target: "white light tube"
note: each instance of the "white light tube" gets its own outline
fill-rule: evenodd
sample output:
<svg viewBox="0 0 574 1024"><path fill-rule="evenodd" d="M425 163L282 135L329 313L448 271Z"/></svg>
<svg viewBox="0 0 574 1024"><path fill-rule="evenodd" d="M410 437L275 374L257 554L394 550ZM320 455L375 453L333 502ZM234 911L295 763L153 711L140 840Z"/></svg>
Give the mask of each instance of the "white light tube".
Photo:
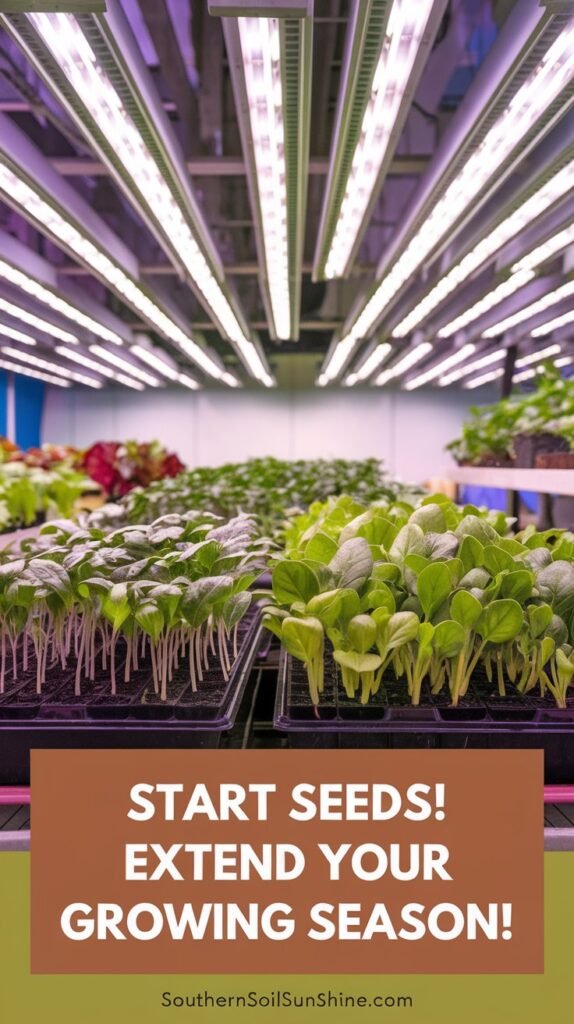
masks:
<svg viewBox="0 0 574 1024"><path fill-rule="evenodd" d="M284 102L282 78L279 24L276 18L241 17L237 19L241 46L256 170L267 278L274 323L278 339L290 339L291 333L287 208L287 177L285 157Z"/></svg>
<svg viewBox="0 0 574 1024"><path fill-rule="evenodd" d="M98 60L76 18L70 14L36 13L27 16L52 53L59 66L100 129L107 137L114 140L114 152L176 250L185 267L228 337L241 348L244 343L249 343L228 299L202 253L183 214L155 160L126 109L105 68Z"/></svg>
<svg viewBox="0 0 574 1024"><path fill-rule="evenodd" d="M68 388L72 386L69 381L43 372L39 370L26 366L20 365L11 361L0 358L0 368L6 371L32 378L41 380L59 387Z"/></svg>
<svg viewBox="0 0 574 1024"><path fill-rule="evenodd" d="M431 343L427 342L423 342L408 352L396 363L383 372L376 378L374 383L378 386L382 386L391 380L400 376L412 366L421 361L432 349Z"/></svg>
<svg viewBox="0 0 574 1024"><path fill-rule="evenodd" d="M25 309L7 300L0 296L0 311L28 325L37 329L53 338L72 344L77 344L78 340L74 335L39 317Z"/></svg>
<svg viewBox="0 0 574 1024"><path fill-rule="evenodd" d="M439 386L447 386L475 371L481 369L505 358L506 354L506 350L502 348L488 354L447 374L439 379Z"/></svg>
<svg viewBox="0 0 574 1024"><path fill-rule="evenodd" d="M29 335L0 322L0 338L8 338L32 347L36 345L36 340Z"/></svg>
<svg viewBox="0 0 574 1024"><path fill-rule="evenodd" d="M392 348L391 343L385 342L378 345L371 353L361 366L353 373L348 375L345 381L346 386L352 386L356 383L368 379L373 373L384 361L391 352Z"/></svg>
<svg viewBox="0 0 574 1024"><path fill-rule="evenodd" d="M534 329L530 332L532 337L537 337L552 333L553 331L574 321L574 310L573 310L556 317Z"/></svg>
<svg viewBox="0 0 574 1024"><path fill-rule="evenodd" d="M325 266L325 277L331 278L343 275L377 181L393 130L435 0L420 0L416 3L394 0L373 80L371 94L364 116L336 226Z"/></svg>
<svg viewBox="0 0 574 1024"><path fill-rule="evenodd" d="M94 360L87 356L83 351L76 349L71 349L65 346L57 346L55 351L60 355L71 361L75 362L86 367L107 378L115 380L127 386L140 391L146 389L142 381L134 380L124 373L117 373L108 366Z"/></svg>
<svg viewBox="0 0 574 1024"><path fill-rule="evenodd" d="M131 352L158 372L163 376L172 381L177 381L179 374L178 369L166 361L154 352L138 344L131 347Z"/></svg>
<svg viewBox="0 0 574 1024"><path fill-rule="evenodd" d="M569 281L513 314L505 318L482 332L482 337L491 338L502 334L508 329L530 318L574 294L574 281Z"/></svg>
<svg viewBox="0 0 574 1024"><path fill-rule="evenodd" d="M473 322L530 282L535 277L534 270L524 270L515 274L500 284L470 307L443 327L437 332L439 337L450 337L460 329Z"/></svg>
<svg viewBox="0 0 574 1024"><path fill-rule="evenodd" d="M1 349L2 352L12 358L25 363L29 363L33 367L47 371L52 374L98 389L102 387L102 382L92 377L87 376L65 368L58 364L34 355L6 346Z"/></svg>
<svg viewBox="0 0 574 1024"><path fill-rule="evenodd" d="M35 299L104 340L119 346L123 344L123 340L120 336L81 311L28 275L0 259L0 278L17 287ZM53 329L52 336L59 337ZM70 338L61 340L69 340L73 337L70 334Z"/></svg>
<svg viewBox="0 0 574 1024"><path fill-rule="evenodd" d="M512 266L513 274L536 267L570 245L574 242L574 222L535 247Z"/></svg>
<svg viewBox="0 0 574 1024"><path fill-rule="evenodd" d="M123 374L119 374L115 375L115 381L127 387L141 392L145 390L145 385L139 381L133 379Z"/></svg>
<svg viewBox="0 0 574 1024"><path fill-rule="evenodd" d="M38 224L40 229L56 238L86 264L124 299L128 305L134 308L164 336L185 348L186 353L208 374L216 379L222 379L222 372L219 367L199 345L186 335L182 329L148 297L138 284L84 235L54 207L47 202L0 160L0 189L12 205L16 205L26 212Z"/></svg>
<svg viewBox="0 0 574 1024"><path fill-rule="evenodd" d="M201 387L196 380L192 377L184 373L180 373L178 377L178 382L184 386L192 390L197 390Z"/></svg>
<svg viewBox="0 0 574 1024"><path fill-rule="evenodd" d="M520 383L524 381L529 380L536 377L538 371L535 369L527 369L513 376L513 383Z"/></svg>
<svg viewBox="0 0 574 1024"><path fill-rule="evenodd" d="M515 366L519 369L559 354L561 351L561 347L559 344L555 344L538 351L530 353L515 360Z"/></svg>
<svg viewBox="0 0 574 1024"><path fill-rule="evenodd" d="M570 356L564 356L554 361L554 365L557 367L561 367L571 365L574 361L574 357Z"/></svg>
<svg viewBox="0 0 574 1024"><path fill-rule="evenodd" d="M466 344L430 369L405 383L404 390L413 390L441 376L444 371L456 365L466 359L474 353L476 346L473 344Z"/></svg>
<svg viewBox="0 0 574 1024"><path fill-rule="evenodd" d="M98 345L90 345L90 352L131 376L152 387L156 387L160 385L160 381L142 368L123 358L114 351L109 351Z"/></svg>
<svg viewBox="0 0 574 1024"><path fill-rule="evenodd" d="M490 181L524 136L574 76L574 20L571 19L539 63L528 76L511 101L443 193L407 246L382 280L355 320L346 338L351 338L353 347L361 339L365 337L382 314L395 299L398 293L421 266L482 189ZM328 365L323 368L323 372L329 372Z"/></svg>
<svg viewBox="0 0 574 1024"><path fill-rule="evenodd" d="M465 283L474 272L500 249L521 232L527 225L535 220L567 192L574 187L574 161L571 161L479 242L431 289L395 328L393 333L397 336L406 335L434 310L438 305L459 286Z"/></svg>
<svg viewBox="0 0 574 1024"><path fill-rule="evenodd" d="M504 373L504 369L500 368L464 382L463 387L466 389L474 389L485 384L493 381L502 377Z"/></svg>

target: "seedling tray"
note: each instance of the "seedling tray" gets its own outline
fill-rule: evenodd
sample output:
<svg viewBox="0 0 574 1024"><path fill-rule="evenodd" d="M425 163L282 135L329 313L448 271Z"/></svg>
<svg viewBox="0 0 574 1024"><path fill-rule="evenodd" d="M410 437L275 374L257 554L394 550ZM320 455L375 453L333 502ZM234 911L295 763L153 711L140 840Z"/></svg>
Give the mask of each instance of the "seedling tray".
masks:
<svg viewBox="0 0 574 1024"><path fill-rule="evenodd" d="M413 707L406 691L406 682L384 677L378 694L365 706L347 697L342 685L338 667L327 653L325 660L325 685L319 707L315 710L310 699L305 667L282 651L279 668L279 678L274 717L274 728L287 732L292 747L361 747L402 748L406 747L507 749L512 748L544 748L546 783L574 783L574 698L569 698L567 709L558 709L551 697L515 694L507 685L508 696L501 698L483 674L474 678L468 693L456 708L451 707L448 692L433 697L428 684L424 684L419 707Z"/></svg>
<svg viewBox="0 0 574 1024"><path fill-rule="evenodd" d="M261 636L261 616L258 608L253 608L238 626L238 658L233 659L229 679L225 682L220 666L205 671L196 692L192 691L187 664L182 663L168 689L168 700L162 703L154 692L150 666L142 665L129 684L123 683L123 668L118 660L116 676L118 694L111 696L109 673L98 673L94 682L82 682L83 691L79 697L75 695L75 670L49 672L41 694L36 694L35 667L31 666L28 677L15 684L7 676L6 693L0 696L0 784L25 784L29 777L29 751L38 748L114 748L215 747L219 745L222 733L232 728L242 700Z"/></svg>

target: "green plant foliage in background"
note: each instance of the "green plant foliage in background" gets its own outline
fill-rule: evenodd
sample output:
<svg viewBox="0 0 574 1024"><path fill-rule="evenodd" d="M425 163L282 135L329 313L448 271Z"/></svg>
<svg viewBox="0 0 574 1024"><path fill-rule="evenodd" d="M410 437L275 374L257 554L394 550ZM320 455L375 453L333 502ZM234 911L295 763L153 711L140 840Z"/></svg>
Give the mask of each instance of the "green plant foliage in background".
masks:
<svg viewBox="0 0 574 1024"><path fill-rule="evenodd" d="M269 457L250 460L243 463L196 469L181 473L173 479L163 480L145 489L134 489L120 504L106 506L90 520L97 525L113 522L149 522L156 518L173 512L180 513L190 508L209 510L225 517L245 513L257 516L262 534L273 535L282 534L285 525L294 513L305 510L316 501L323 501L332 495L347 494L366 503L382 498L393 498L405 487L387 476L379 459L348 461L343 459L284 461Z"/></svg>
<svg viewBox="0 0 574 1024"><path fill-rule="evenodd" d="M517 437L548 434L564 439L570 450L574 450L574 379L567 380L562 377L559 370L548 362L537 375L535 390L518 393L491 405L470 407L470 419L464 424L461 436L446 446L458 463L480 463L488 459L511 461L514 457L514 445Z"/></svg>

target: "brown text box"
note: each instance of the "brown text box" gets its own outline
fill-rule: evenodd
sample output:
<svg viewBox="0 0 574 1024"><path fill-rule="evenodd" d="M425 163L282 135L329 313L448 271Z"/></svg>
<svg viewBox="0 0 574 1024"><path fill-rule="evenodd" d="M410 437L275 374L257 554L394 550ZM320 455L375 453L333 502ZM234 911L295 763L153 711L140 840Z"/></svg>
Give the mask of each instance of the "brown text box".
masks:
<svg viewBox="0 0 574 1024"><path fill-rule="evenodd" d="M34 751L32 755L32 970L37 973L302 973L534 973L543 971L543 759L540 751L137 751ZM125 881L125 845L130 844L248 844L261 853L262 844L289 843L302 849L306 861L303 875L293 880L214 880L207 854L203 881L190 878L191 859L184 853L175 862L185 879L177 882L166 873L158 880ZM293 821L293 787L299 784L387 784L405 793L409 784L445 784L445 820L411 821L401 816L389 821L355 820ZM189 821L166 821L159 812L149 821L129 820L130 790L137 783L179 783L186 789L174 804L179 815L196 783L205 783L215 799L221 784L271 783L277 786L268 803L268 821L253 820L254 797L244 804L250 820L209 821L204 815ZM439 844L449 847L448 880L442 878L399 880L387 873L377 881L357 878L344 859L339 881L333 881L317 843L382 846L401 844L402 865L406 864L411 844ZM280 941L260 931L258 937L214 938L212 916L203 938L173 939L165 920L167 903L178 917L184 904L192 904L197 915L207 903L262 908L278 902L292 908L271 920L294 920L294 934ZM81 916L90 925L99 904L116 904L125 915L117 926L127 939L89 937L80 942L66 937L61 926L61 914L72 903L84 903L92 910L72 918L76 930ZM467 904L476 904L486 912L491 903L512 903L511 938L488 939L479 928L476 939L467 938ZM383 903L396 935L404 926L401 909L412 902L425 908L417 914L428 925L425 936L415 941L378 933L361 939L374 907ZM360 905L346 931L360 937L312 939L307 932L314 927L323 935L331 922L338 923L338 908L313 925L311 909L320 903ZM164 930L146 942L127 933L126 918L132 907L144 903L158 907ZM442 903L454 904L465 912L463 931L453 939L438 938L428 931L431 909ZM136 925L144 933L155 923L152 913L135 914ZM443 933L455 924L454 916L447 912L436 919ZM368 872L377 864L373 853L361 862ZM150 872L159 861L150 856Z"/></svg>

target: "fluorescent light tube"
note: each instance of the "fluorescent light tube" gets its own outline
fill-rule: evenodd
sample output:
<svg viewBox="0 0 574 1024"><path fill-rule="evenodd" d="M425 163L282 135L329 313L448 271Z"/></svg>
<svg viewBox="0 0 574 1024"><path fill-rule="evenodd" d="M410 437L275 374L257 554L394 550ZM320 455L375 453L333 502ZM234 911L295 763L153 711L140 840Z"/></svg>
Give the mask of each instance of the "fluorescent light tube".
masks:
<svg viewBox="0 0 574 1024"><path fill-rule="evenodd" d="M178 377L178 382L184 386L192 390L198 390L200 386L196 380L192 377L185 373L180 373Z"/></svg>
<svg viewBox="0 0 574 1024"><path fill-rule="evenodd" d="M77 344L78 340L74 335L39 317L20 306L7 300L0 296L0 311L30 326L35 328L51 337L70 344Z"/></svg>
<svg viewBox="0 0 574 1024"><path fill-rule="evenodd" d="M381 373L375 380L375 385L382 386L391 380L401 376L405 372L412 366L421 361L432 349L432 345L427 342L423 342L407 352L400 360Z"/></svg>
<svg viewBox="0 0 574 1024"><path fill-rule="evenodd" d="M134 390L140 391L140 392L145 390L145 385L139 381L133 379L123 374L116 374L115 377L116 382Z"/></svg>
<svg viewBox="0 0 574 1024"><path fill-rule="evenodd" d="M483 385L491 382L503 376L504 370L500 368L464 382L463 387L467 389L474 389Z"/></svg>
<svg viewBox="0 0 574 1024"><path fill-rule="evenodd" d="M491 352L447 374L439 379L439 386L446 386L474 372L501 360L506 357L506 349L502 348Z"/></svg>
<svg viewBox="0 0 574 1024"><path fill-rule="evenodd" d="M512 327L523 322L574 294L574 281L570 281L553 290L532 303L526 306L482 332L482 337L491 338L499 336Z"/></svg>
<svg viewBox="0 0 574 1024"><path fill-rule="evenodd" d="M90 352L132 377L136 378L148 386L155 387L159 386L160 381L145 370L124 358L114 351L110 351L98 345L90 345Z"/></svg>
<svg viewBox="0 0 574 1024"><path fill-rule="evenodd" d="M445 370L449 369L471 356L475 351L475 344L468 344L457 350L440 362L436 364L430 369L406 382L404 386L404 390L413 390L441 376Z"/></svg>
<svg viewBox="0 0 574 1024"><path fill-rule="evenodd" d="M0 322L0 338L7 338L32 347L36 345L36 340L29 335Z"/></svg>
<svg viewBox="0 0 574 1024"><path fill-rule="evenodd" d="M513 383L520 383L524 381L529 380L537 376L537 369L529 369L521 372L513 376Z"/></svg>
<svg viewBox="0 0 574 1024"><path fill-rule="evenodd" d="M443 327L437 332L439 337L450 337L459 330L481 317L517 291L526 286L535 276L534 271L530 270L524 270L513 275L497 286L466 310Z"/></svg>
<svg viewBox="0 0 574 1024"><path fill-rule="evenodd" d="M36 37L19 22L8 18L5 22L30 57L50 88L54 90L84 135L90 139L131 201L139 210L176 268L184 269L223 334L233 341L243 359L243 346L251 343L214 269L223 277L222 268L188 184L186 170L174 153L169 136L169 126L163 123L163 113L141 91L146 67L133 68L134 54L127 45L121 48L125 28L116 5L111 4L107 17L101 20L85 19L82 25L74 15L63 13L30 13L28 20L54 59L56 67L39 58L29 36L37 43ZM138 124L130 112L134 106L139 115ZM252 361L246 361L247 370L252 373ZM143 104L146 117L140 117Z"/></svg>
<svg viewBox="0 0 574 1024"><path fill-rule="evenodd" d="M125 385L140 391L145 389L145 385L140 381L135 380L123 373L117 373L108 366L94 360L89 357L82 351L78 349L71 349L65 346L57 346L55 351L60 355L69 360L84 366L109 379L115 380Z"/></svg>
<svg viewBox="0 0 574 1024"><path fill-rule="evenodd" d="M119 346L123 344L123 339L116 333L112 331L68 302L55 292L45 286L34 278L8 263L0 258L0 278L15 286L33 298L104 340ZM54 337L59 336L52 331Z"/></svg>
<svg viewBox="0 0 574 1024"><path fill-rule="evenodd" d="M163 376L172 381L177 381L179 376L179 371L173 363L169 363L156 353L141 345L137 344L131 347L131 351L141 360L145 362Z"/></svg>
<svg viewBox="0 0 574 1024"><path fill-rule="evenodd" d="M297 339L299 335L301 276L307 195L311 97L313 4L279 6L272 2L251 7L240 0L235 0L224 7L217 3L209 3L211 13L221 15L239 125L254 223L262 294L271 336L281 340Z"/></svg>
<svg viewBox="0 0 574 1024"><path fill-rule="evenodd" d="M48 202L33 188L25 182L0 159L0 191L10 205L21 211L33 221L43 233L47 233L71 252L86 265L130 306L137 311L165 337L181 347L185 346L185 351L208 375L221 380L223 372L204 350L186 334L172 318L151 299L135 280L128 275L103 250L99 248L70 221L64 217L52 202Z"/></svg>
<svg viewBox="0 0 574 1024"><path fill-rule="evenodd" d="M513 274L536 267L569 246L574 242L574 222L565 228L555 233L546 240L535 247L512 266Z"/></svg>
<svg viewBox="0 0 574 1024"><path fill-rule="evenodd" d="M288 339L291 335L291 320L289 294L289 267L287 215L287 171L285 157L284 99L281 66L281 50L278 19L273 18L238 18L238 24L242 51L258 185L258 191L268 283L276 334L279 339Z"/></svg>
<svg viewBox="0 0 574 1024"><path fill-rule="evenodd" d="M30 367L21 365L5 359L0 358L0 368L6 371L32 378L41 380L59 387L68 388L72 386L70 382L59 377L51 375Z"/></svg>
<svg viewBox="0 0 574 1024"><path fill-rule="evenodd" d="M515 360L515 366L520 369L521 368L544 360L560 353L561 351L561 347L558 343L547 347L541 350L533 352Z"/></svg>
<svg viewBox="0 0 574 1024"><path fill-rule="evenodd" d="M574 76L574 20L570 19L536 66L528 75L484 137L446 187L381 281L375 285L341 341L351 338L352 348L367 336L381 316L396 300L398 294L436 249L503 165ZM322 372L329 370L327 363Z"/></svg>
<svg viewBox="0 0 574 1024"><path fill-rule="evenodd" d="M351 15L342 83L339 94L335 133L331 150L329 174L316 250L314 278L342 277L348 271L363 233L408 112L414 89L445 7L443 0L420 0L416 3L393 0L386 25L379 27L379 20L385 21L387 11L384 6L376 9L360 0L355 0ZM363 80L372 65L372 76L367 89ZM372 51L376 44L379 48L375 60Z"/></svg>
<svg viewBox="0 0 574 1024"><path fill-rule="evenodd" d="M473 273L499 250L521 232L526 226L534 221L566 193L574 187L574 161L571 161L495 227L480 241L453 267L438 282L416 305L393 330L394 336L406 336L458 287L466 282ZM446 336L446 328L440 328L438 336ZM532 269L527 267L519 269Z"/></svg>
<svg viewBox="0 0 574 1024"><path fill-rule="evenodd" d="M573 310L556 317L532 330L530 333L532 337L540 337L551 333L561 327L574 322L574 310Z"/></svg>
<svg viewBox="0 0 574 1024"><path fill-rule="evenodd" d="M61 376L65 378L90 387L98 389L102 387L102 382L92 377L72 371L58 364L27 352L23 352L7 346L0 349L3 353L14 359L29 364L33 367L45 370L54 375Z"/></svg>
<svg viewBox="0 0 574 1024"><path fill-rule="evenodd" d="M355 372L347 376L345 383L348 386L353 386L356 382L361 382L369 378L373 373L384 361L391 352L392 348L391 343L385 342L378 345L361 365L357 368Z"/></svg>

